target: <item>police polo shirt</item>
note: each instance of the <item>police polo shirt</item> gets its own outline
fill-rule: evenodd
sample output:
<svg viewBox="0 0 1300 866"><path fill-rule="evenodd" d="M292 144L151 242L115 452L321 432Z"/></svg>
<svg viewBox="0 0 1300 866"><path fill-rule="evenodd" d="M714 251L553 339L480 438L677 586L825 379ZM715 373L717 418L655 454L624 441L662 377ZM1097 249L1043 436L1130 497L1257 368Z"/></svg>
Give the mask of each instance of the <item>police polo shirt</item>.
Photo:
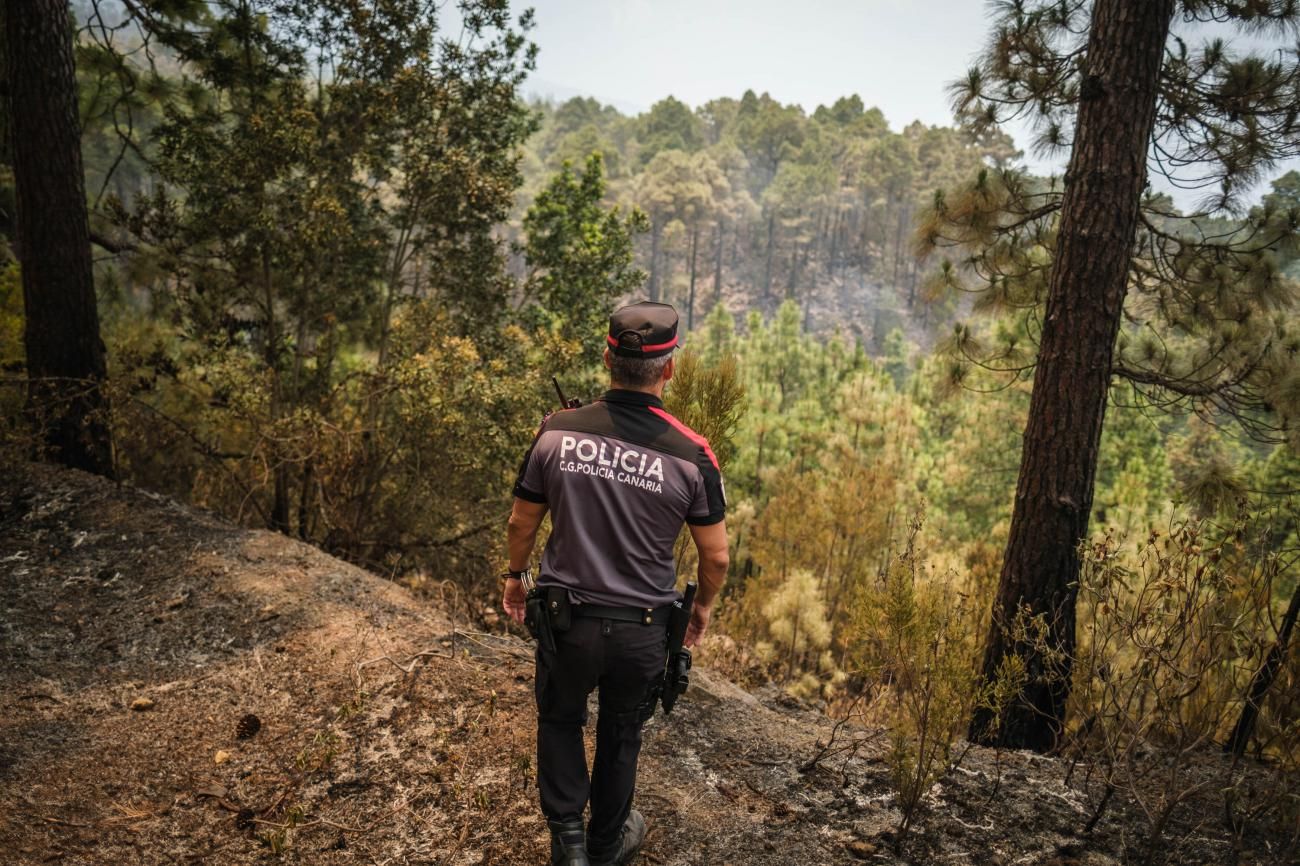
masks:
<svg viewBox="0 0 1300 866"><path fill-rule="evenodd" d="M673 548L683 523L706 526L723 520L726 506L719 465L706 439L666 412L660 399L649 393L615 389L586 407L555 412L545 420L523 462L514 487L514 496L550 507L553 528L543 554L538 584L566 587L575 603L657 608L676 600Z"/></svg>

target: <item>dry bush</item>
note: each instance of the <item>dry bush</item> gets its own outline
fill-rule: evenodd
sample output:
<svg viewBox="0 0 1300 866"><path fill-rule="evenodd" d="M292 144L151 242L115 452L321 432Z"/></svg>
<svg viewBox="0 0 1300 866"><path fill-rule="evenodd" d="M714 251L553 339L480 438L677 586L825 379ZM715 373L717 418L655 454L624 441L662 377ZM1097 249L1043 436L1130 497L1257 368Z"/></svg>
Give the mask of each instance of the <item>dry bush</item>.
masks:
<svg viewBox="0 0 1300 866"><path fill-rule="evenodd" d="M976 644L969 624L975 619L969 600L950 591L953 576L930 574L917 543L923 521L919 513L911 521L903 549L888 568L881 581L858 594L853 612L853 631L856 638L855 667L870 690L876 691L875 711L888 728L891 746L887 760L901 815L898 838L900 845L911 827L925 795L957 762L954 746L962 735L978 694L976 687Z"/></svg>
<svg viewBox="0 0 1300 866"><path fill-rule="evenodd" d="M299 405L275 407L276 380L243 346L218 344L204 347L201 355L179 357L180 344L155 324L119 333L114 349L113 392L118 450L125 477L215 510L242 523L279 529L387 576L434 574L453 578L468 598L494 591L493 566L498 561L514 472L551 396L549 372L553 365L571 364L576 347L545 333L527 334L512 326L479 342L456 334L436 305L411 302L395 324L383 364L358 349L339 348L331 379L319 389L299 382ZM492 338L525 350L507 357L490 348ZM301 372L304 383L313 376L310 367Z"/></svg>
<svg viewBox="0 0 1300 866"><path fill-rule="evenodd" d="M821 653L830 644L831 626L815 575L805 569L795 569L770 593L766 594L761 610L766 622L767 639L756 643L755 652L778 670L784 667L783 679L787 682L794 679L797 671L815 670L830 673L834 663ZM801 697L808 697L819 691L819 680L810 673L798 678L794 693Z"/></svg>
<svg viewBox="0 0 1300 866"><path fill-rule="evenodd" d="M1147 838L1141 862L1159 862L1168 852L1165 835L1189 801L1222 792L1230 827L1245 822L1294 820L1296 791L1294 781L1266 792L1246 788L1238 761L1216 759L1217 745L1226 741L1242 710L1251 679L1260 666L1273 635L1273 594L1282 560L1259 545L1258 529L1243 517L1225 531L1198 520L1173 521L1163 533L1155 531L1131 553L1111 534L1087 548L1079 589L1079 628L1071 717L1079 720L1071 734L1072 749L1086 764L1085 786L1093 796L1094 811L1085 829L1092 830L1116 794L1131 802L1147 821ZM1277 752L1272 758L1289 764L1295 757ZM1287 834L1285 825L1270 828Z"/></svg>

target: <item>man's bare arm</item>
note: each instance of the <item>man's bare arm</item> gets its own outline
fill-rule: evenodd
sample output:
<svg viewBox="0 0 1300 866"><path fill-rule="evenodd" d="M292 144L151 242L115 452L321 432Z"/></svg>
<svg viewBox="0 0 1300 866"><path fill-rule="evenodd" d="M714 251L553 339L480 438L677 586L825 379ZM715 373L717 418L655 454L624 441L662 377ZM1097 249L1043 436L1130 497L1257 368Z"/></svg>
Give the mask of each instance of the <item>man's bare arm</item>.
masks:
<svg viewBox="0 0 1300 866"><path fill-rule="evenodd" d="M534 548L537 535L548 507L545 503L535 503L516 497L513 501L512 511L508 523L509 569L517 571L522 570L528 565Z"/></svg>
<svg viewBox="0 0 1300 866"><path fill-rule="evenodd" d="M729 549L724 520L705 526L688 525L697 550L699 562L697 571L698 587L691 619L685 638L685 645L690 648L697 643L708 627L714 602L725 581L729 560Z"/></svg>
<svg viewBox="0 0 1300 866"><path fill-rule="evenodd" d="M542 521L548 509L545 503L535 503L516 497L513 502L512 510L508 523L509 570L521 571L528 567ZM525 593L519 580L506 580L503 591L503 608L507 614L518 622L522 622L525 614Z"/></svg>

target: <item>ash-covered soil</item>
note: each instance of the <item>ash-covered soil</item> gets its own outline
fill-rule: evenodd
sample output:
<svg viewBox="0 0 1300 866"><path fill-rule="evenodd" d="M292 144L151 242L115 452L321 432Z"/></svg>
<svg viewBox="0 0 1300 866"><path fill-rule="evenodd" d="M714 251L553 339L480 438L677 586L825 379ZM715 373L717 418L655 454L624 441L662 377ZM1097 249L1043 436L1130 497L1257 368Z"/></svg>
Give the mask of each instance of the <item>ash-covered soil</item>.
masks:
<svg viewBox="0 0 1300 866"><path fill-rule="evenodd" d="M547 833L535 799L530 644L513 633L488 634L460 623L398 586L272 532L242 530L199 510L74 471L28 465L0 483L0 862L90 864L260 863L351 864L541 864L547 860ZM1090 834L1083 829L1096 801L1086 770L1051 757L971 749L958 768L931 791L911 836L896 846L899 819L884 758L888 739L878 730L840 728L821 762L808 763L831 738L835 722L768 689L755 696L702 669L671 718L657 716L647 729L637 801L651 827L639 862L654 864L1107 864L1153 862L1209 864L1285 862L1288 836L1258 828L1242 829L1235 845L1213 791L1181 807L1154 847L1141 809L1117 801ZM1207 777L1219 771L1221 758L1204 755Z"/></svg>

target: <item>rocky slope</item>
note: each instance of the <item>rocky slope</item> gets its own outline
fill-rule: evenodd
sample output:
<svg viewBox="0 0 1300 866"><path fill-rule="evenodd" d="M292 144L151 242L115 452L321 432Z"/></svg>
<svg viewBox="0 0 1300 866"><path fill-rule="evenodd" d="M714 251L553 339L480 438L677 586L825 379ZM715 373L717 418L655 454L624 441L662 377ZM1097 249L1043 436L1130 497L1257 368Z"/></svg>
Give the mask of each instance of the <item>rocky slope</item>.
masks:
<svg viewBox="0 0 1300 866"><path fill-rule="evenodd" d="M239 529L203 512L73 471L30 465L0 481L0 850L4 863L131 864L214 863L541 864L548 837L534 799L530 645L516 635L481 633L395 585L279 535ZM881 732L840 728L828 755L811 768L808 761L831 739L833 722L770 691L751 695L704 669L672 718L655 717L647 732L638 802L650 822L644 864L912 863L1097 864L1141 862L1149 835L1138 812L1117 805L1090 835L1081 831L1089 808L1085 788L1065 785L1065 763L1034 755L969 751L959 769L931 792L915 832L899 845ZM1180 811L1156 855L1175 863L1233 863L1233 847L1213 798ZM1287 838L1245 834L1236 863L1281 863Z"/></svg>

